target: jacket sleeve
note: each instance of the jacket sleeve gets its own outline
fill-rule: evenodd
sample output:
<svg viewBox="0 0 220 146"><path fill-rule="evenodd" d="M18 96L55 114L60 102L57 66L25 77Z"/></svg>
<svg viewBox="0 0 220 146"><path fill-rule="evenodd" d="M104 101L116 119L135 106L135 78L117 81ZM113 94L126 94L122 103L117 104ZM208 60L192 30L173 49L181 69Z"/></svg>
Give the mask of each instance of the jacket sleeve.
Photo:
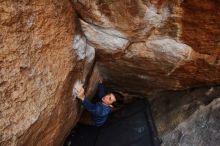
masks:
<svg viewBox="0 0 220 146"><path fill-rule="evenodd" d="M100 99L107 94L107 89L103 84L99 83L98 86L98 98L100 98Z"/></svg>
<svg viewBox="0 0 220 146"><path fill-rule="evenodd" d="M104 114L108 113L110 113L106 111L101 107L103 106L99 106L101 105L91 103L86 97L82 102L83 106L91 113L94 115L98 116L99 115L100 116Z"/></svg>
<svg viewBox="0 0 220 146"><path fill-rule="evenodd" d="M97 108L96 104L91 103L88 99L89 98L85 98L82 102L82 105L90 112L94 114L96 114L97 110L96 112Z"/></svg>

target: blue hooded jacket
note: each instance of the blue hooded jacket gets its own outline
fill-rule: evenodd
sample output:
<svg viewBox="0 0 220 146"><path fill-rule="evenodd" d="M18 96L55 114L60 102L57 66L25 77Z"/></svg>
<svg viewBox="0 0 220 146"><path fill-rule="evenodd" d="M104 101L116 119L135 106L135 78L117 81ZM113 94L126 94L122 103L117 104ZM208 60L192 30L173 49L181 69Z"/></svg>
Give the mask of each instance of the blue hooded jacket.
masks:
<svg viewBox="0 0 220 146"><path fill-rule="evenodd" d="M91 103L86 96L85 98L82 102L82 104L92 115L92 117L94 121L96 126L102 126L105 122L107 119L109 114L112 110L111 107L108 106L103 104L100 102L99 102L95 104ZM107 90L103 84L98 84L98 98L100 99L107 94Z"/></svg>

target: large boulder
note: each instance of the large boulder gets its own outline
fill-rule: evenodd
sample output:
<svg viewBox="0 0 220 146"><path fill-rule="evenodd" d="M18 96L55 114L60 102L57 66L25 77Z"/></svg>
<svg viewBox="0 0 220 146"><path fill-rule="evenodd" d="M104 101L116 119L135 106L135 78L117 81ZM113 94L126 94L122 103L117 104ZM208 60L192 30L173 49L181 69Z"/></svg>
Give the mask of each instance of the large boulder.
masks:
<svg viewBox="0 0 220 146"><path fill-rule="evenodd" d="M202 106L191 116L180 124L173 130L167 133L162 136L163 143L162 146L180 145L181 146L189 146L193 145L208 146L220 145L220 138L219 140L220 135L219 130L220 132L220 114L219 116L220 110L220 98L218 98L208 105L206 106Z"/></svg>
<svg viewBox="0 0 220 146"><path fill-rule="evenodd" d="M196 0L83 0L65 0L61 1L55 0L50 1L40 0L36 1L30 0L17 1L4 0L0 2L0 145L61 145L63 140L78 119L80 112L77 100L71 96L72 87L77 82L83 82L89 94L93 94L95 85L101 75L110 87L130 94L152 95L149 102L156 103L155 107L161 106L162 97L154 98L156 91L185 89L195 87L220 84L220 25L219 0L204 0L203 2ZM175 126L190 117L191 112L184 115L185 101L183 105L178 103L176 109L167 107L167 112L174 111L174 115L179 111L183 111L181 120L176 121ZM167 132L162 123L163 117L159 116L156 119L161 131ZM172 112L164 118L171 123L175 122ZM179 129L199 128L193 126L196 120L187 122L191 125ZM190 100L189 107L193 106L194 101ZM159 107L155 112L161 114ZM93 63L96 52L96 64ZM200 104L196 104L194 112ZM165 103L170 100L166 97Z"/></svg>
<svg viewBox="0 0 220 146"><path fill-rule="evenodd" d="M220 17L218 5L220 4L219 0L206 0L202 2L195 0L179 0L175 1L161 0L149 0L145 1L141 0L92 0L73 0L74 5L80 19L82 29L89 43L97 49L97 62L103 74L113 88L127 92L140 93L145 95L158 90L173 90L206 85L220 84L220 60L219 62L220 48L219 38L220 36Z"/></svg>
<svg viewBox="0 0 220 146"><path fill-rule="evenodd" d="M191 115L201 107L209 105L213 100L219 99L220 95L220 86L216 86L212 87L207 87L193 88L185 90L176 91L168 90L170 91L159 92L152 96L150 101L151 105L152 115L153 113L155 123L157 127L158 132L160 136L166 135L171 131L172 131L180 124L188 119L189 120ZM219 119L217 119L213 122L220 123ZM189 128L191 123L188 123ZM176 138L179 136L175 134ZM165 140L168 141L168 138ZM214 115L217 113L213 113ZM210 112L212 111L207 111ZM209 119L204 119L207 120Z"/></svg>
<svg viewBox="0 0 220 146"><path fill-rule="evenodd" d="M61 145L62 141L76 121L78 114L78 104L77 100L72 100L71 95L71 90L72 86L77 79L85 81L94 58L94 48L86 44L85 38L81 37L80 33L76 27L75 15L71 3L67 0L61 1L55 0L51 1L39 0L38 1L28 0L18 1L4 0L0 2L0 145L25 145L29 146L34 145Z"/></svg>

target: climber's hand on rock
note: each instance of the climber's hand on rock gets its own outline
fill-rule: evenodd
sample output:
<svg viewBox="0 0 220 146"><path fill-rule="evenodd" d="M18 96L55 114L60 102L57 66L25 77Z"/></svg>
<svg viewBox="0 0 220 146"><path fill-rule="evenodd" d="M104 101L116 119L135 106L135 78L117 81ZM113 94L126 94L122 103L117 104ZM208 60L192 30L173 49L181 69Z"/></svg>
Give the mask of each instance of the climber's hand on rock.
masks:
<svg viewBox="0 0 220 146"><path fill-rule="evenodd" d="M76 93L78 98L82 100L84 100L85 96L84 92L84 88L83 87L79 87L81 88L76 89Z"/></svg>
<svg viewBox="0 0 220 146"><path fill-rule="evenodd" d="M103 78L101 76L99 79L99 83L102 84L103 82Z"/></svg>

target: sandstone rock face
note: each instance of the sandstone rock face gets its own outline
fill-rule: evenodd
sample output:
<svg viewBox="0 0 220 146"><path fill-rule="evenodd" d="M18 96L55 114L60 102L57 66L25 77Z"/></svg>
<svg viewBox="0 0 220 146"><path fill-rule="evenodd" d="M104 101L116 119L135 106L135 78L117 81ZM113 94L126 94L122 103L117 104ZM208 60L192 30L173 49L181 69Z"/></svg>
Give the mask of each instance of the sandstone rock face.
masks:
<svg viewBox="0 0 220 146"><path fill-rule="evenodd" d="M220 96L220 86L215 86L213 87L203 87L197 88L178 91L169 91L159 92L152 96L151 96L150 100L152 112L157 129L160 136L161 136L165 135L176 128L179 124L188 119L190 119L190 116L201 107L209 105L212 101L218 99ZM219 123L219 119L213 122Z"/></svg>
<svg viewBox="0 0 220 146"><path fill-rule="evenodd" d="M114 89L130 94L153 95L158 91L183 89L208 85L215 85L220 83L220 25L219 0L205 0L201 3L197 0L94 0L72 0L72 4L69 0L60 1L56 0L48 1L41 0L35 1L31 0L15 1L1 0L0 5L0 145L61 145L65 136L78 119L80 111L77 100L71 97L72 86L77 81L83 82L88 92L87 95L92 95L95 86L100 76L104 77L106 83ZM175 138L170 143L174 144L178 143L184 145L193 143L206 144L202 142L188 141L176 139L179 135L175 135L176 131L181 131L189 136L190 128L199 129L194 124L203 122L197 113L204 112L205 122L209 123L213 122L207 117L213 112L211 116L215 122L220 120L214 113L219 111L219 104L218 100L193 115L191 120L186 120L192 113L184 115L185 103L176 108L183 114L180 120L168 119L170 115L175 116L175 109L167 107L168 113L173 110L166 120L178 127L169 134L164 134L165 145L169 144L167 140L172 139L172 132ZM163 100L159 97L150 96L151 103L160 105ZM163 127L161 122L165 119L158 118L159 128L163 132L170 130ZM194 103L201 100L190 101L189 107L193 106L197 109L200 104ZM184 119L189 125L185 126L179 125ZM196 135L201 131L194 131Z"/></svg>
<svg viewBox="0 0 220 146"><path fill-rule="evenodd" d="M96 48L96 63L107 84L113 89L136 95L148 95L151 104L153 108L153 112L160 135L164 135L164 145L208 145L218 145L217 134L219 119L216 113L219 106L216 104L216 110L207 110L204 114L205 119L200 118L198 114L190 121L188 118L197 110L199 106L208 104L214 99L219 97L218 88L204 89L198 89L198 91L190 91L186 90L171 94L165 92L174 92L170 90L187 89L197 87L215 85L220 84L220 63L219 59L220 51L220 24L220 12L218 7L220 4L220 0L206 0L202 3L197 0L178 0L176 1L166 0L94 0L72 0L80 21L82 30L89 44ZM175 132L180 130L190 137L191 127L196 135L200 132L204 132L208 133L213 130L216 135L212 135L208 138L214 137L213 142L209 139L205 139L205 133L197 139L193 136L189 141L182 135ZM208 122L211 127L203 131L195 124L198 123ZM206 116L213 112L213 122ZM215 96L207 95L209 91L214 90ZM186 120L185 127L181 127L180 123ZM156 96L159 90L161 96ZM185 140L178 139L180 136ZM172 130L171 134L167 133ZM177 130L173 130L177 126Z"/></svg>
<svg viewBox="0 0 220 146"><path fill-rule="evenodd" d="M85 80L94 57L94 48L86 44L76 31L75 18L75 14L71 4L68 0L60 1L56 0L50 1L39 0L39 1L26 0L22 1L12 1L4 0L0 2L0 146L11 145L29 145L27 146L36 145L61 145L64 138L70 129L74 124L76 120L78 111L77 100L71 100L71 86L76 79Z"/></svg>
<svg viewBox="0 0 220 146"><path fill-rule="evenodd" d="M220 110L220 98L218 98L208 105L206 106L201 106L198 111L197 111L185 121L183 122L174 130L162 136L163 142L163 146L179 145L183 146L198 145L205 146L209 146L220 145L220 138L219 140L220 135L219 130L220 132L220 123L219 125L220 119L220 114L219 116Z"/></svg>
<svg viewBox="0 0 220 146"><path fill-rule="evenodd" d="M145 1L141 0L122 0L118 1L114 0L96 0L92 1L86 0L73 0L74 6L78 13L83 31L90 45L95 47L97 51L97 63L100 67L101 71L108 81L109 85L116 89L135 93L148 94L152 91L164 90L169 89L173 90L199 86L204 85L212 85L220 83L220 64L219 60L220 50L220 32L220 15L218 6L220 3L218 0L207 0L202 3L195 0L191 1L187 0L182 1L154 0L149 0Z"/></svg>

